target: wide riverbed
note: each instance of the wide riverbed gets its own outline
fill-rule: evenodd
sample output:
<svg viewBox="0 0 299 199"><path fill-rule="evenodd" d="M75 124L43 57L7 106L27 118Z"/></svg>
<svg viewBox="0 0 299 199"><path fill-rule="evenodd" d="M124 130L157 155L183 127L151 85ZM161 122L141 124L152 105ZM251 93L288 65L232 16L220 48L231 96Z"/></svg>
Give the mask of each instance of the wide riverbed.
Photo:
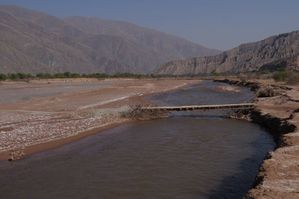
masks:
<svg viewBox="0 0 299 199"><path fill-rule="evenodd" d="M169 118L125 124L102 132L56 149L36 154L20 161L12 162L0 161L0 198L90 198L113 199L163 199L170 198L174 199L223 198L241 198L248 190L254 181L260 165L267 152L274 148L274 142L271 136L258 126L249 122L223 118L227 111L175 113ZM171 105L229 103L246 102L253 97L252 93L243 87L237 91L225 88L223 84L206 81L198 85L154 96L149 99L159 104Z"/></svg>

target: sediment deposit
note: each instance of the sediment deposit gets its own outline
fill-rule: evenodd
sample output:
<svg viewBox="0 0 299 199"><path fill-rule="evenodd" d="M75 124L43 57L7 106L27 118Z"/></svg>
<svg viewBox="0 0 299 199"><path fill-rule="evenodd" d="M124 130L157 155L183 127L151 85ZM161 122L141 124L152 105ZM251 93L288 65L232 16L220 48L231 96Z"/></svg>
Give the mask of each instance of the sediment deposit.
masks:
<svg viewBox="0 0 299 199"><path fill-rule="evenodd" d="M17 159L24 155L28 152L27 148L31 147L30 152L34 152L32 146L39 145L38 150L43 149L43 144L75 136L82 136L84 132L103 127L109 125L123 122L129 119L122 117L122 113L128 111L132 105L147 103L140 97L149 94L174 89L189 84L199 82L192 80L159 80L109 79L105 80L89 79L62 79L60 80L33 80L29 83L25 82L2 82L0 86L0 154L1 159Z"/></svg>

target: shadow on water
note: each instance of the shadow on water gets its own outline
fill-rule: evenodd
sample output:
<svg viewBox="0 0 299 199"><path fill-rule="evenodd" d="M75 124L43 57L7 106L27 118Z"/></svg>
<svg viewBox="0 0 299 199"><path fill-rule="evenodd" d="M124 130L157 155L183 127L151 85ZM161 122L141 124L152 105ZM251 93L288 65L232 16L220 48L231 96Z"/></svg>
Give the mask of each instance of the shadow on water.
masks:
<svg viewBox="0 0 299 199"><path fill-rule="evenodd" d="M260 166L267 155L266 152L273 151L275 144L271 134L266 132L261 135L249 144L252 151L252 156L248 157L244 159L238 163L238 167L234 170L238 171L232 175L227 176L222 179L218 186L212 189L209 194L200 198L217 199L242 199L246 194L250 188L254 185L255 179L258 173ZM227 119L226 113L225 111L220 114L219 112L207 111L206 114L202 114L196 113L190 114L190 112L183 112L178 116L177 114L173 114L170 118L195 118L200 119L207 120ZM260 140L264 140L262 144ZM234 120L233 118L229 120Z"/></svg>
<svg viewBox="0 0 299 199"><path fill-rule="evenodd" d="M255 179L258 173L260 166L267 155L261 151L272 151L274 148L274 139L273 143L269 142L262 145L255 142L251 143L252 147L254 151L252 156L245 159L240 162L238 168L238 173L226 177L221 181L220 185L211 191L207 198L212 199L242 199L246 194L250 188L254 185ZM264 147L262 149L258 147Z"/></svg>

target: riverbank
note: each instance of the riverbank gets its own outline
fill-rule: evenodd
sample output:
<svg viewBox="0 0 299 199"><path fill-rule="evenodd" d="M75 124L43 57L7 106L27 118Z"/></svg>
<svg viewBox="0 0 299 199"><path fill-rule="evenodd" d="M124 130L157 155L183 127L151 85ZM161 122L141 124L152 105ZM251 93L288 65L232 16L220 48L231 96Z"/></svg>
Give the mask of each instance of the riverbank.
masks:
<svg viewBox="0 0 299 199"><path fill-rule="evenodd" d="M129 111L131 106L148 103L142 98L150 94L168 91L199 82L196 80L156 79L122 79L106 79L102 80L94 79L65 79L35 80L28 82L1 82L0 89L0 159L4 160L7 159L13 160L21 158L26 155L60 146L97 132L103 129L129 121L129 119L121 116L124 112Z"/></svg>
<svg viewBox="0 0 299 199"><path fill-rule="evenodd" d="M6 198L17 198L21 196L29 196L41 199L46 192L48 198L62 198L66 196L76 198L101 196L105 198L160 198L215 198L219 197L228 198L241 198L250 188L257 174L258 169L267 153L273 150L275 145L271 135L257 125L246 121L224 118L230 111L195 111L191 112L173 112L167 118L126 123L113 128L108 129L55 149L36 154L14 162L1 161L0 168L2 175L0 182L2 195ZM255 96L247 89L209 81L203 81L197 84L188 86L174 91L157 94L144 98L156 105L225 104L247 102Z"/></svg>
<svg viewBox="0 0 299 199"><path fill-rule="evenodd" d="M269 131L273 136L277 144L277 147L275 151L271 152L262 165L254 186L248 193L245 198L253 198L257 199L261 198L265 199L276 198L288 198L292 199L299 198L299 133L298 129L299 125L299 86L293 86L280 84L273 82L262 81L244 82L235 79L227 80L228 79L219 81L235 85L248 87L256 93L257 97L255 101L256 105L256 109L249 113L249 118L255 123L257 123Z"/></svg>

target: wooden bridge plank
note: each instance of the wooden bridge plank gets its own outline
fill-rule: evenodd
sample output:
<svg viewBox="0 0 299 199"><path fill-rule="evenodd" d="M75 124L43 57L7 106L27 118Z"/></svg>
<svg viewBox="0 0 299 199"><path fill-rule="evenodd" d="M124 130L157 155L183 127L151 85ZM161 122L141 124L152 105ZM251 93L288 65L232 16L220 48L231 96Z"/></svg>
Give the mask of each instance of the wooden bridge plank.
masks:
<svg viewBox="0 0 299 199"><path fill-rule="evenodd" d="M236 109L253 108L255 104L251 103L241 103L239 104L226 104L208 105L194 105L176 106L167 106L149 107L143 107L140 109L145 110L159 110L164 111L162 110L169 111L175 111L194 110L198 110L203 109L201 110L208 109Z"/></svg>

